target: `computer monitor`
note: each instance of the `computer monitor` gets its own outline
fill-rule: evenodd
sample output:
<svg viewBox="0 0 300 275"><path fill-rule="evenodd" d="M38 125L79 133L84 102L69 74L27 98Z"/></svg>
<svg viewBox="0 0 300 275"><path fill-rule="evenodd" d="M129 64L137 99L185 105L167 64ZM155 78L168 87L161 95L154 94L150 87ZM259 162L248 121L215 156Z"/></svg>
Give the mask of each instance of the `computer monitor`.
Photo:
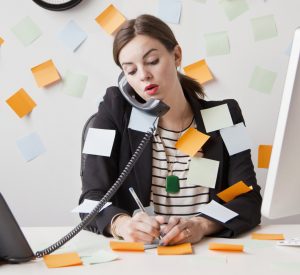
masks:
<svg viewBox="0 0 300 275"><path fill-rule="evenodd" d="M262 215L268 218L273 219L300 214L300 64L299 59L300 55L300 28L297 28L295 32L288 66L284 88L273 145L271 157L267 177L262 206Z"/></svg>

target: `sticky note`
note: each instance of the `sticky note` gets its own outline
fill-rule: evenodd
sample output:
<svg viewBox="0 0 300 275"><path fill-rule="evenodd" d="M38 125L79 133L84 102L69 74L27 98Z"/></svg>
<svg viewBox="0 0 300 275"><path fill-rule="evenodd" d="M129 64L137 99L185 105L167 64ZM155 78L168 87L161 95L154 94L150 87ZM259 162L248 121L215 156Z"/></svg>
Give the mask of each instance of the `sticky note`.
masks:
<svg viewBox="0 0 300 275"><path fill-rule="evenodd" d="M21 43L25 46L27 46L34 42L36 39L40 37L42 33L39 27L35 24L31 18L27 16L27 17L24 18L13 27L12 26L12 31Z"/></svg>
<svg viewBox="0 0 300 275"><path fill-rule="evenodd" d="M210 56L225 55L230 53L230 48L229 41L228 37L227 32L223 31L224 32L209 33L204 35L206 50L207 55Z"/></svg>
<svg viewBox="0 0 300 275"><path fill-rule="evenodd" d="M87 38L87 34L79 27L75 21L71 20L64 28L59 34L59 38L65 46L71 50L71 51L75 51L86 39Z"/></svg>
<svg viewBox="0 0 300 275"><path fill-rule="evenodd" d="M253 18L251 20L252 27L254 35L254 40L257 41L258 41L275 37L277 36L277 30L275 21L273 15L267 15L269 16L265 16Z"/></svg>
<svg viewBox="0 0 300 275"><path fill-rule="evenodd" d="M217 161L205 158L199 157L193 157L189 165L189 170L188 172L186 184L192 186L198 185L210 188L215 188L216 181L218 173L219 165L219 161Z"/></svg>
<svg viewBox="0 0 300 275"><path fill-rule="evenodd" d="M181 12L181 1L179 0L160 0L158 6L158 17L162 20L168 23L170 23L179 24L180 20Z"/></svg>
<svg viewBox="0 0 300 275"><path fill-rule="evenodd" d="M179 255L192 254L193 252L191 243L184 243L182 244L170 246L158 246L157 250L157 254L160 255Z"/></svg>
<svg viewBox="0 0 300 275"><path fill-rule="evenodd" d="M206 0L194 0L194 1L202 3L206 3Z"/></svg>
<svg viewBox="0 0 300 275"><path fill-rule="evenodd" d="M272 89L274 83L276 79L277 74L276 73L258 66L256 66L252 74L251 81L250 79L249 87L256 90L260 92L266 93L270 93Z"/></svg>
<svg viewBox="0 0 300 275"><path fill-rule="evenodd" d="M231 21L239 16L245 12L250 8L245 0L219 0L219 4L223 9L228 19Z"/></svg>
<svg viewBox="0 0 300 275"><path fill-rule="evenodd" d="M112 34L121 26L121 24L125 22L126 18L111 4L99 15L97 16L96 21L107 33Z"/></svg>
<svg viewBox="0 0 300 275"><path fill-rule="evenodd" d="M74 213L89 213L98 205L99 201L89 200L90 199L85 199L81 204L74 208L71 212ZM100 212L104 209L112 204L111 202L107 202L99 211Z"/></svg>
<svg viewBox="0 0 300 275"><path fill-rule="evenodd" d="M86 85L88 78L88 76L86 75L80 74L76 72L71 72L73 71L68 70L65 75L63 79L63 83L62 92L69 95L77 97L81 97L83 95Z"/></svg>
<svg viewBox="0 0 300 275"><path fill-rule="evenodd" d="M209 243L209 249L212 250L230 251L243 252L244 248L244 246L239 244L234 244L218 243Z"/></svg>
<svg viewBox="0 0 300 275"><path fill-rule="evenodd" d="M259 145L258 150L258 168L269 168L269 166L271 155L272 149L272 145Z"/></svg>
<svg viewBox="0 0 300 275"><path fill-rule="evenodd" d="M207 133L218 130L224 128L233 126L233 123L229 109L227 104L223 104L218 106L210 108L204 109L200 111L202 116L205 127Z"/></svg>
<svg viewBox="0 0 300 275"><path fill-rule="evenodd" d="M198 61L183 68L186 75L196 80L201 84L203 84L213 79L213 76L210 71L205 60L204 59L199 61Z"/></svg>
<svg viewBox="0 0 300 275"><path fill-rule="evenodd" d="M32 68L31 70L38 85L38 87L43 87L53 83L61 79L59 74L52 60L48 60Z"/></svg>
<svg viewBox="0 0 300 275"><path fill-rule="evenodd" d="M243 181L239 181L226 189L218 193L217 196L223 200L224 202L228 202L232 200L236 197L240 195L248 192L254 189L250 186L246 185Z"/></svg>
<svg viewBox="0 0 300 275"><path fill-rule="evenodd" d="M156 116L153 116L148 114L133 107L131 112L130 119L128 126L130 129L142 132L146 132L150 131L153 126L157 127L158 121Z"/></svg>
<svg viewBox="0 0 300 275"><path fill-rule="evenodd" d="M144 252L144 243L140 242L122 242L110 241L110 247L112 250L123 251L137 251Z"/></svg>
<svg viewBox="0 0 300 275"><path fill-rule="evenodd" d="M113 261L119 258L118 255L115 254L111 252L103 250L100 250L96 252L91 254L92 255L81 256L81 260L82 260L84 265L92 265L107 262Z"/></svg>
<svg viewBox="0 0 300 275"><path fill-rule="evenodd" d="M1 36L0 39L0 47L4 42L4 40Z"/></svg>
<svg viewBox="0 0 300 275"><path fill-rule="evenodd" d="M29 96L23 88L22 88L14 94L9 98L6 101L9 106L14 110L17 115L21 118L30 113L36 105L36 104L33 99Z"/></svg>
<svg viewBox="0 0 300 275"><path fill-rule="evenodd" d="M285 239L283 234L270 234L256 233L252 233L251 235L252 239L259 240L283 240Z"/></svg>
<svg viewBox="0 0 300 275"><path fill-rule="evenodd" d="M73 266L77 266L82 265L82 262L78 254L76 253L65 253L63 254L57 254L47 255L43 257L43 259L48 268L55 268Z"/></svg>

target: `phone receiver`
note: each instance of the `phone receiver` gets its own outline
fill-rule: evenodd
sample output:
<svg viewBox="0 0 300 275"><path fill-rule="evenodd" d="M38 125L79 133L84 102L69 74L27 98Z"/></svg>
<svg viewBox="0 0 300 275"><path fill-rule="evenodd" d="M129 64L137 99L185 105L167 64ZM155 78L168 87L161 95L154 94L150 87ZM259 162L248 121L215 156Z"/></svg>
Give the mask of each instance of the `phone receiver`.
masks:
<svg viewBox="0 0 300 275"><path fill-rule="evenodd" d="M167 113L170 108L170 107L163 102L157 99L150 99L144 103L138 102L135 97L136 96L136 92L134 90L129 84L126 79L124 72L123 72L119 75L118 80L118 85L121 92L125 98L132 106L153 116L157 116L159 117Z"/></svg>

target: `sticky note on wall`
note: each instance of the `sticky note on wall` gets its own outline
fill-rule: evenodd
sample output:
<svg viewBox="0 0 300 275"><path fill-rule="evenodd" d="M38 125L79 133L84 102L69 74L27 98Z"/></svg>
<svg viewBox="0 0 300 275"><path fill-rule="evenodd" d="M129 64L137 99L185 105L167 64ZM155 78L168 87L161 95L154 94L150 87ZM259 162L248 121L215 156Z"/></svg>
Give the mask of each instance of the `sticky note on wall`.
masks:
<svg viewBox="0 0 300 275"><path fill-rule="evenodd" d="M158 10L158 17L162 20L169 23L173 23L178 24L180 20L181 12L181 0L161 0L159 1Z"/></svg>
<svg viewBox="0 0 300 275"><path fill-rule="evenodd" d="M277 30L275 21L273 15L268 15L266 16L258 17L251 19L252 27L254 35L254 40L257 41L268 39L277 36Z"/></svg>
<svg viewBox="0 0 300 275"><path fill-rule="evenodd" d="M203 84L213 79L213 76L210 71L205 60L204 59L199 61L198 61L183 68L186 75L196 80L201 84Z"/></svg>
<svg viewBox="0 0 300 275"><path fill-rule="evenodd" d="M254 189L250 186L250 187L243 182L244 181L240 181L231 186L221 192L220 192L216 195L223 200L223 201L228 202L232 200L236 197L240 195L248 192Z"/></svg>
<svg viewBox="0 0 300 275"><path fill-rule="evenodd" d="M207 55L210 56L225 55L230 53L230 46L228 37L227 32L223 32L209 33L204 35L205 42Z"/></svg>
<svg viewBox="0 0 300 275"><path fill-rule="evenodd" d="M259 145L258 150L258 168L269 168L269 166L271 155L272 149L272 145Z"/></svg>
<svg viewBox="0 0 300 275"><path fill-rule="evenodd" d="M245 0L233 0L235 1L229 0L219 0L219 5L223 8L225 13L227 17L230 21L236 18L240 15L247 11L250 8Z"/></svg>
<svg viewBox="0 0 300 275"><path fill-rule="evenodd" d="M260 92L266 93L270 93L272 89L274 83L276 79L277 74L276 73L258 66L256 66L252 74L251 79L249 85L249 87L256 90Z"/></svg>

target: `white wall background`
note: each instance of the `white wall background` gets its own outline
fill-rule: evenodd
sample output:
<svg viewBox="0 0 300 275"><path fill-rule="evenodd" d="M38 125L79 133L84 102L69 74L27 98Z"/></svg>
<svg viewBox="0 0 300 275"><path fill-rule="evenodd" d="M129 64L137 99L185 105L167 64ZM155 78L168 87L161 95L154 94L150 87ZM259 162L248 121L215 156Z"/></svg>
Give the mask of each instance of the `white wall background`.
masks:
<svg viewBox="0 0 300 275"><path fill-rule="evenodd" d="M0 4L0 36L6 39L0 50L0 192L4 195L21 226L50 226L75 224L79 219L69 211L76 206L81 191L80 171L80 147L82 127L89 116L94 113L108 86L115 85L119 71L112 58L112 39L94 20L111 2L129 19L144 13L157 15L158 0L86 0L78 6L70 10L62 12L53 12L42 9L31 1L10 0ZM291 43L295 28L300 25L300 2L296 0L247 0L250 7L249 11L230 22L216 0L207 0L205 4L192 0L183 0L180 24L170 24L183 50L183 66L205 58L209 67L214 74L215 80L204 86L209 99L235 98L240 103L254 146L252 155L255 166L257 162L257 145L262 144L272 144L274 135L288 61L288 57L285 52ZM88 81L83 98L77 98L61 93L62 81L47 88L38 88L29 69L47 60L52 59L61 75L68 69L88 75ZM16 145L16 140L34 131L39 134L46 148L47 152L30 162L25 162L20 154ZM76 52L72 53L62 45L57 36L60 31L72 18L88 35L87 39ZM30 16L41 28L43 35L28 47L24 47L12 33L11 28L26 16ZM231 51L229 55L206 57L203 34L217 31L228 31ZM19 119L6 103L6 99L23 87L38 104L29 117ZM250 22L250 18L274 14L279 36L271 39L255 42ZM263 94L247 87L256 64L277 73L277 78L270 94ZM256 169L259 184L264 187L267 169ZM274 221L277 222L299 222L299 216ZM270 222L264 218L264 223Z"/></svg>

